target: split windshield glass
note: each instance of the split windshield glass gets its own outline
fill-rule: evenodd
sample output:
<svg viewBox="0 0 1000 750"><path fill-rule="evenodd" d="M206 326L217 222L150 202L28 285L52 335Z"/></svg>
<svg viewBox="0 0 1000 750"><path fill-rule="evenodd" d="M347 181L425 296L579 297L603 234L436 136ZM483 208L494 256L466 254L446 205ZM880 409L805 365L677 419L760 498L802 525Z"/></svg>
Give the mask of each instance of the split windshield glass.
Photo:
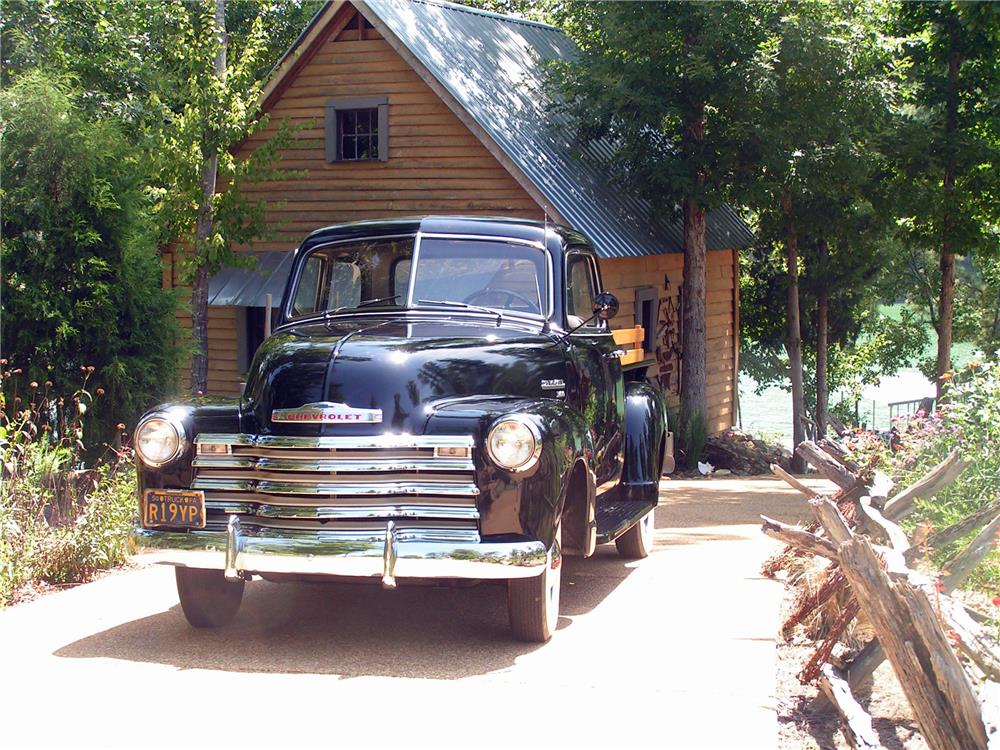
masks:
<svg viewBox="0 0 1000 750"><path fill-rule="evenodd" d="M414 237L402 237L341 244L318 248L303 261L292 298L291 317L295 318L359 307L401 307L411 300L413 305L439 308L448 303L544 316L548 311L547 271L544 252L538 248L504 241L440 238L422 238L414 274L412 267Z"/></svg>

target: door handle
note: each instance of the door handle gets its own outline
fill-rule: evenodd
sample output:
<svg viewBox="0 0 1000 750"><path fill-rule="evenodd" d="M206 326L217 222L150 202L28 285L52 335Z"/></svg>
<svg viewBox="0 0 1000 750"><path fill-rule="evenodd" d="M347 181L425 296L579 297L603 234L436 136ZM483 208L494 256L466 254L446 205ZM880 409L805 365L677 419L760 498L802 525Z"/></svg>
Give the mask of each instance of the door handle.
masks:
<svg viewBox="0 0 1000 750"><path fill-rule="evenodd" d="M607 352L602 355L604 359L614 359L623 357L626 353L626 351L622 349L616 349L611 351Z"/></svg>

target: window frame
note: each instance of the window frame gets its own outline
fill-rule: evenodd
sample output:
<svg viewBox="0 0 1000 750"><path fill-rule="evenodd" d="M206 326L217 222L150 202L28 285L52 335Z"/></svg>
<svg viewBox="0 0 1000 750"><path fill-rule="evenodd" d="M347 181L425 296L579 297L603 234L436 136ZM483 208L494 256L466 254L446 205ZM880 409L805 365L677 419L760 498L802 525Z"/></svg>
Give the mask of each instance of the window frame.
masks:
<svg viewBox="0 0 1000 750"><path fill-rule="evenodd" d="M586 259L595 292L595 296L603 292L602 283L598 270L596 259L593 253L582 247L573 247L568 250L565 257L564 273L563 315L569 329L568 318L571 314L568 310L571 268L575 255ZM608 322L597 318L586 323L578 329L580 333L591 333L608 331Z"/></svg>
<svg viewBox="0 0 1000 750"><path fill-rule="evenodd" d="M389 153L388 96L382 96L343 99L330 99L325 102L325 154L327 163L346 163L383 162L388 160ZM367 110L377 109L377 126L378 130L377 143L378 155L377 159L351 159L347 160L343 159L340 131L341 114L346 111Z"/></svg>

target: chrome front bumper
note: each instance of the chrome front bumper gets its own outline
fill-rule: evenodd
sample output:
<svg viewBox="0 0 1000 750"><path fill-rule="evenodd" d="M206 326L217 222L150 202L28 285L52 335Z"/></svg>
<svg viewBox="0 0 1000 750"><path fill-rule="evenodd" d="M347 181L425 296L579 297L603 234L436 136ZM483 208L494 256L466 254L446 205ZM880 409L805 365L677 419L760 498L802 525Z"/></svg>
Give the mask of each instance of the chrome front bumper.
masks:
<svg viewBox="0 0 1000 750"><path fill-rule="evenodd" d="M457 541L435 529L398 529L391 520L378 532L301 530L254 526L231 515L226 531L206 530L178 532L134 528L132 534L137 560L192 567L224 570L226 578L235 579L258 573L313 574L356 577L380 577L384 587L395 588L397 577L419 578L505 579L537 576L545 569L548 551L540 541L503 542Z"/></svg>

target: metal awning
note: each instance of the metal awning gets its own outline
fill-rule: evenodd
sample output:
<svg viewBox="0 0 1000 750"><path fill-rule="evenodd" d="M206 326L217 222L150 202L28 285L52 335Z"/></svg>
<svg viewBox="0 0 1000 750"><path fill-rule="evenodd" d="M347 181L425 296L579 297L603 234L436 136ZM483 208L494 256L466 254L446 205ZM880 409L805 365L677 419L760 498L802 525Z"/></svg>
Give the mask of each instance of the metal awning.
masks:
<svg viewBox="0 0 1000 750"><path fill-rule="evenodd" d="M265 307L267 294L272 294L272 304L277 307L280 303L291 268L294 253L290 251L267 251L250 253L258 259L258 265L253 269L227 267L212 276L209 281L209 305L220 306Z"/></svg>

